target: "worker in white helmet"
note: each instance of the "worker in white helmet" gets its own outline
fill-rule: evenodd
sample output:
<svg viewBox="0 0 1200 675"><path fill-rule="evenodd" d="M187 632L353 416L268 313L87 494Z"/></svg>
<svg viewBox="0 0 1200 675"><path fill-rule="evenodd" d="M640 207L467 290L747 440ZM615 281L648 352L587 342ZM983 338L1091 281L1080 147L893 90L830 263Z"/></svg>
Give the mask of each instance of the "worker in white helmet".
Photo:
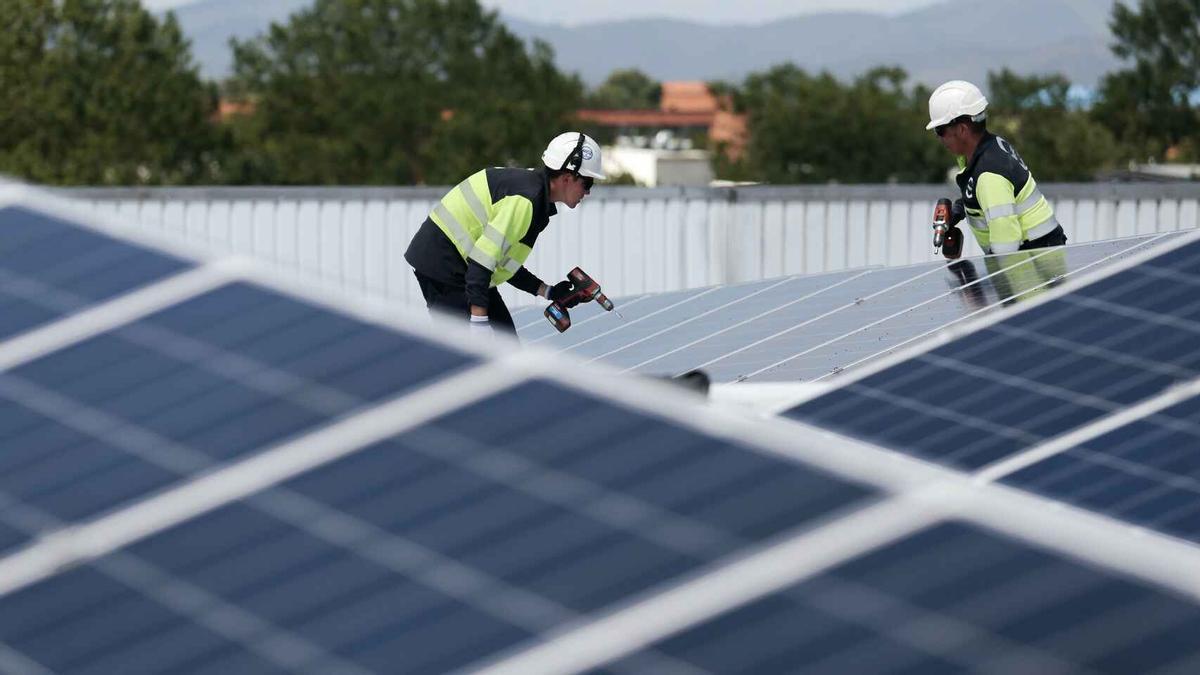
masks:
<svg viewBox="0 0 1200 675"><path fill-rule="evenodd" d="M996 254L1064 245L1067 238L1049 202L1041 192L1029 168L1009 142L989 132L986 126L988 100L976 86L966 81L954 80L940 85L929 98L930 121L926 128L935 132L942 145L956 156L961 171L955 178L963 196L953 204L951 225L965 217L981 248L985 253Z"/></svg>
<svg viewBox="0 0 1200 675"><path fill-rule="evenodd" d="M524 291L553 301L569 297L576 289L568 279L549 286L523 266L538 237L556 211L556 202L574 209L590 191L595 180L603 178L600 147L592 138L580 132L567 132L552 138L542 155L542 167L537 169L491 168L476 172L447 193L437 204L412 239L404 257L413 269L429 309L464 318L475 336L490 336L494 329L516 335L514 322L496 287L506 282Z"/></svg>

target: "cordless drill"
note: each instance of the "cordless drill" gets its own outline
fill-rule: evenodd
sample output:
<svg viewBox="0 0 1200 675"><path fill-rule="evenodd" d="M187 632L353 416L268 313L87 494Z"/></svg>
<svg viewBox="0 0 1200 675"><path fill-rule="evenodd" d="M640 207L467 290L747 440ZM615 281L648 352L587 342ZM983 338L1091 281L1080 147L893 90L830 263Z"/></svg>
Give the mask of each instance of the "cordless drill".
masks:
<svg viewBox="0 0 1200 675"><path fill-rule="evenodd" d="M961 256L963 242L961 230L952 221L952 212L953 206L951 200L942 197L936 202L933 213L933 242L935 253L940 249L946 259L955 260Z"/></svg>
<svg viewBox="0 0 1200 675"><path fill-rule="evenodd" d="M567 274L567 279L572 282L574 290L571 295L552 302L545 310L544 314L553 326L561 333L568 329L571 324L568 308L583 302L594 300L607 311L612 311L614 307L613 303L602 293L600 285L579 267L575 267Z"/></svg>

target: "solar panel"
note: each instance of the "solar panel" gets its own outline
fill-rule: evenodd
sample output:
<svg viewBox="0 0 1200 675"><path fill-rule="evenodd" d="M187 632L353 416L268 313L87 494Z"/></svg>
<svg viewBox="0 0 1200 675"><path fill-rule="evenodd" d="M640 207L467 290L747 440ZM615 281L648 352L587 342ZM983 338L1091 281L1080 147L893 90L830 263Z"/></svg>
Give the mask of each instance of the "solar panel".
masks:
<svg viewBox="0 0 1200 675"><path fill-rule="evenodd" d="M184 270L192 264L175 256L104 236L57 216L14 205L0 209L0 339L24 332L91 305Z"/></svg>
<svg viewBox="0 0 1200 675"><path fill-rule="evenodd" d="M572 311L583 321L559 336L540 315L540 306L515 314L522 339L635 372L676 375L700 367L716 382L814 381L830 377L900 349L912 341L990 309L1031 299L1078 273L1101 268L1174 235L1157 235L1071 246L1063 250L1038 251L1015 258L981 258L961 260L954 264L932 263L896 268L855 270L830 274L788 278L635 298L632 303L617 301L618 310L631 303L626 322L603 314L586 304Z"/></svg>
<svg viewBox="0 0 1200 675"><path fill-rule="evenodd" d="M727 613L652 646L652 650L695 670L678 672L896 673L983 672L1041 673L1056 672L1186 672L1197 665L1194 637L1200 629L1200 608L1170 594L963 523L940 524ZM605 672L628 672L632 661L618 662Z"/></svg>
<svg viewBox="0 0 1200 675"><path fill-rule="evenodd" d="M1018 468L1001 479L1006 483L1143 526L1194 541L1200 541L1200 442L1200 400L1194 396L1160 411L1129 422L1093 439L1074 444L1024 468Z"/></svg>
<svg viewBox="0 0 1200 675"><path fill-rule="evenodd" d="M442 324L396 320L394 310L295 289L247 265L202 261L186 270L0 343L0 433L22 435L0 454L0 625L0 669L21 672L438 672L485 669L497 672L578 672L615 663L623 672L696 672L688 654L652 646L795 586L884 556L904 570L925 569L992 541L1065 569L1095 568L1101 607L1186 613L1198 607L1200 548L1151 532L1136 538L1101 516L1068 510L1046 513L1046 500L787 421L761 419L702 403L661 383L614 377L544 351L516 352L508 341L474 346ZM944 533L920 551L903 548L913 535L946 532L945 519L960 520L966 544L943 544ZM1175 623L1143 628L1147 639L1172 639ZM1072 614L1045 614L1044 626L1062 626ZM927 611L954 617L953 608L934 604ZM990 578L979 591L999 593Z"/></svg>
<svg viewBox="0 0 1200 675"><path fill-rule="evenodd" d="M304 641L313 660L277 666L324 673L347 664L379 673L401 663L406 672L446 672L690 570L749 544L849 507L876 492L781 459L762 455L536 379L376 444L322 469L226 506L0 602L22 620L0 628L5 643L54 670L74 671L84 664L102 673L134 669L164 636L203 633L204 617L177 614L154 580L188 580L188 586L215 606L235 603L274 631ZM180 651L189 660L161 664L164 669L228 671L228 658L261 649L250 635ZM116 602L138 618L107 638L98 628L110 620ZM67 589L76 583L104 587L103 603L81 605ZM566 426L594 424L604 432L569 443ZM44 607L48 599L62 599L40 621L31 619L24 602ZM81 632L94 638L64 646L63 636ZM530 406L543 408L546 418L516 415ZM126 577L118 570L135 566L147 571ZM544 421L563 418L557 429ZM313 590L314 579L331 579Z"/></svg>
<svg viewBox="0 0 1200 675"><path fill-rule="evenodd" d="M962 468L976 469L1149 397L1180 380L1194 376L1199 360L1194 319L1196 278L1187 271L1200 261L1200 244L1192 234L1181 245L1098 281L976 329L949 343L846 384L838 390L795 407L786 415Z"/></svg>
<svg viewBox="0 0 1200 675"><path fill-rule="evenodd" d="M26 505L68 522L163 487L197 471L308 430L386 397L396 395L478 361L475 357L360 321L273 291L243 283L231 283L0 373L0 424L15 449L0 458L0 489Z"/></svg>

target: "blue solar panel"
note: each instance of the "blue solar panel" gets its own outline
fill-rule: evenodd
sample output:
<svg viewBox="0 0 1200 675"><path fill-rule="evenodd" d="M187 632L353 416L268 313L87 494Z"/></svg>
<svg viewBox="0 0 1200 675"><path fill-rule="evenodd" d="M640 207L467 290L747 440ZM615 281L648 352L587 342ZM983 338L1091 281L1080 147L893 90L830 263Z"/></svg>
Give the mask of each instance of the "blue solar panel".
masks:
<svg viewBox="0 0 1200 675"><path fill-rule="evenodd" d="M961 468L975 469L1156 394L1180 380L1200 374L1200 323L1195 320L1200 302L1200 277L1191 272L1200 264L1200 242L1194 239L1184 246L964 336L952 342L851 383L788 411L787 416Z"/></svg>
<svg viewBox="0 0 1200 675"><path fill-rule="evenodd" d="M246 283L232 283L117 329L86 340L0 374L0 426L9 442L0 458L0 493L68 522L104 510L174 482L185 476L285 439L351 413L368 403L401 394L479 361L474 357L406 334L376 326Z"/></svg>
<svg viewBox="0 0 1200 675"><path fill-rule="evenodd" d="M1193 398L1027 467L1003 479L1006 483L1179 537L1200 541L1200 423L1200 399Z"/></svg>
<svg viewBox="0 0 1200 675"><path fill-rule="evenodd" d="M0 209L0 339L26 331L96 303L185 270L193 264L173 256L110 237L72 223L22 207L12 206Z"/></svg>
<svg viewBox="0 0 1200 675"><path fill-rule="evenodd" d="M746 546L833 517L872 498L874 490L545 381L529 381L249 498L213 511L84 566L0 598L0 642L48 669L70 672L131 672L148 662L170 672L229 672L259 658L291 672L328 672L349 666L376 672L436 673L453 670L676 578ZM216 626L249 625L249 631L220 634ZM291 641L292 647L273 654L271 646Z"/></svg>
<svg viewBox="0 0 1200 675"><path fill-rule="evenodd" d="M972 672L1041 673L1152 673L1178 666L1181 674L1200 657L1200 606L1158 590L966 525L952 523L937 526L777 593L763 598L653 645L645 655L665 656L706 673L905 673L918 674ZM620 662L609 672L628 672L629 662Z"/></svg>

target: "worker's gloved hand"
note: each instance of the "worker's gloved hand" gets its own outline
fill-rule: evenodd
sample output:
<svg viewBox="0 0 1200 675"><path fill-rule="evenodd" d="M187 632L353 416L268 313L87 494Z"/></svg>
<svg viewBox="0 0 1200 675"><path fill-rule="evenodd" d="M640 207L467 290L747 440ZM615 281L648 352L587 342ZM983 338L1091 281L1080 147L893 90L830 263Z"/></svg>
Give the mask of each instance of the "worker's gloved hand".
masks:
<svg viewBox="0 0 1200 675"><path fill-rule="evenodd" d="M472 340L489 341L493 338L493 329L487 316L470 315L468 334Z"/></svg>
<svg viewBox="0 0 1200 675"><path fill-rule="evenodd" d="M950 212L950 217L948 225L952 226L962 221L966 217L965 207L962 199L960 198L953 201Z"/></svg>
<svg viewBox="0 0 1200 675"><path fill-rule="evenodd" d="M547 299L556 302L560 302L565 307L569 309L574 307L582 302L590 301L591 298L571 297L576 291L576 287L575 283L569 280L563 280L550 287L547 293Z"/></svg>
<svg viewBox="0 0 1200 675"><path fill-rule="evenodd" d="M947 231L944 237L941 250L945 258L949 260L956 260L961 256L963 245L963 234L960 228L956 226L951 226Z"/></svg>

